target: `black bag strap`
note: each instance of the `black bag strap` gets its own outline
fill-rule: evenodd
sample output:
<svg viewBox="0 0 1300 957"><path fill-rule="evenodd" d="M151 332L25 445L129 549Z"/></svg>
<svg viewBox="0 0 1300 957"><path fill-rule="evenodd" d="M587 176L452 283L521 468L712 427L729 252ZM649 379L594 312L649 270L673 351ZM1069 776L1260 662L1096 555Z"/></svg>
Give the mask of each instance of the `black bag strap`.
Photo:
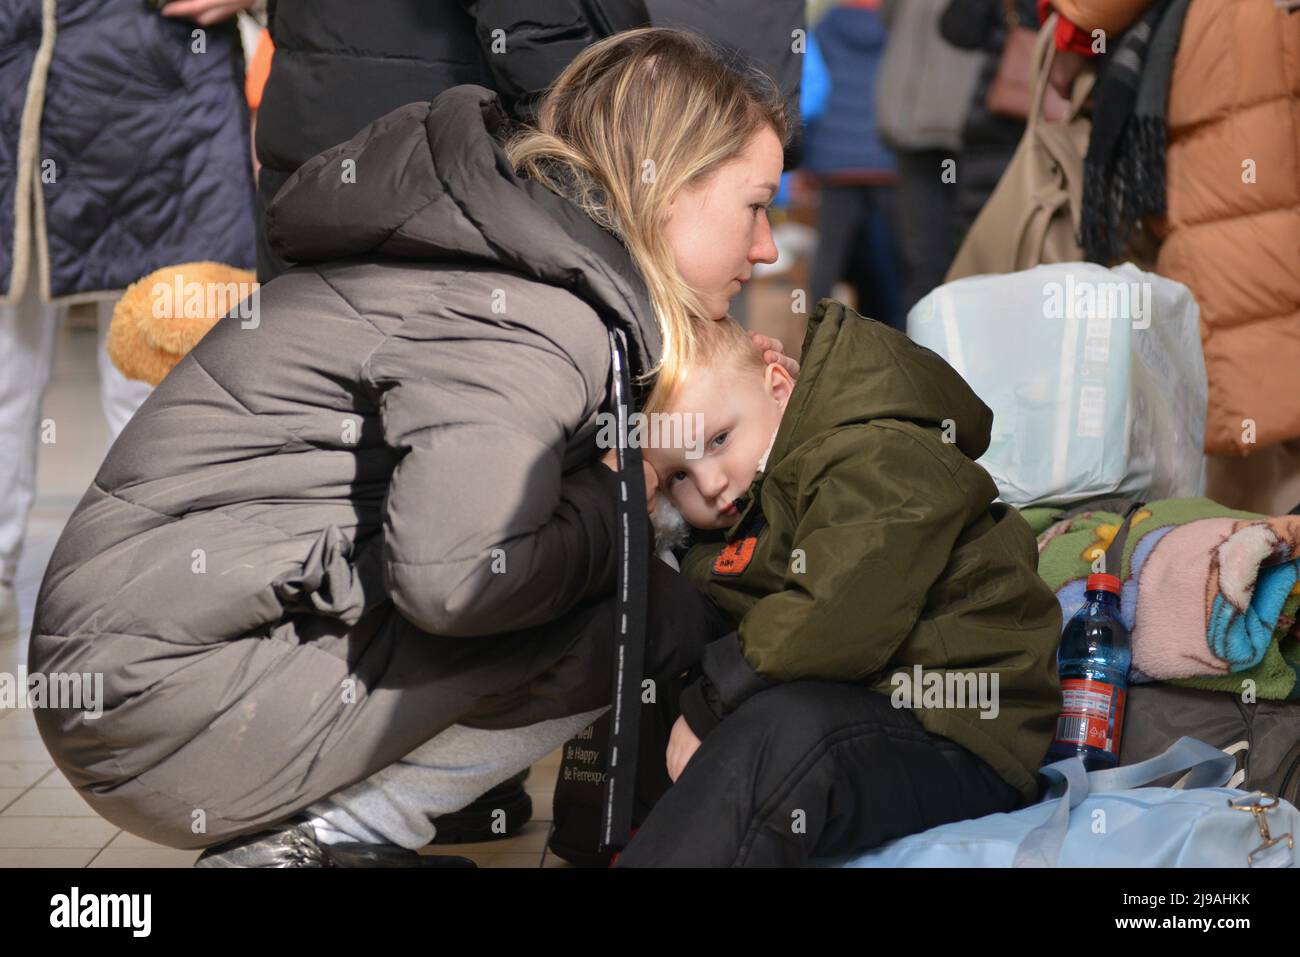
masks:
<svg viewBox="0 0 1300 957"><path fill-rule="evenodd" d="M1110 545L1105 551L1103 564L1106 571L1121 578L1123 551L1131 526L1133 516L1146 505L1144 501L1126 497L1111 497L1094 499L1080 503L1066 510L1057 517L1057 522L1075 517L1086 512L1105 511L1119 513L1124 517Z"/></svg>
<svg viewBox="0 0 1300 957"><path fill-rule="evenodd" d="M581 867L608 867L614 855L612 850L600 850L601 819L605 792L605 775L594 776L590 772L607 764L610 715L607 711L596 722L565 744L552 803L552 829L547 842L548 847L557 857ZM665 754L674 723L679 715L678 699L688 680L679 675L663 675L657 680L658 692L653 703L642 703L643 714L639 737L640 753L652 756ZM658 801L672 786L664 760L638 761L632 820L634 830L649 816Z"/></svg>
<svg viewBox="0 0 1300 957"><path fill-rule="evenodd" d="M649 523L645 503L644 473L639 448L628 446L629 403L632 392L626 347L621 332L609 332L612 368L612 401L617 424L616 454L620 492L616 507L616 560L618 564L615 597L614 651L606 785L601 810L600 848L620 850L630 841L641 711L640 699L645 657L646 616L650 550Z"/></svg>
<svg viewBox="0 0 1300 957"><path fill-rule="evenodd" d="M1139 500L1126 496L1114 496L1091 499L1076 504L1064 511L1057 517L1057 521L1072 518L1085 512L1105 511L1126 514L1132 506L1141 507L1144 503Z"/></svg>
<svg viewBox="0 0 1300 957"><path fill-rule="evenodd" d="M1145 503L1133 500L1124 513L1123 520L1110 544L1105 552L1103 562L1105 570L1109 573L1122 578L1122 562L1125 543L1131 528L1133 518Z"/></svg>

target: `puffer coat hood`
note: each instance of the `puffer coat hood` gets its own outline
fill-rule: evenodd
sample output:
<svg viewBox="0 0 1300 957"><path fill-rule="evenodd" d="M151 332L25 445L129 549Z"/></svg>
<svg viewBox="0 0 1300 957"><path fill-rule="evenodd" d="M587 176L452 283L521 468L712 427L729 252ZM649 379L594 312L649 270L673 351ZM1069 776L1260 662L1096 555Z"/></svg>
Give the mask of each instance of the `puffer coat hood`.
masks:
<svg viewBox="0 0 1300 957"><path fill-rule="evenodd" d="M369 255L405 260L475 262L512 271L577 293L605 318L629 332L641 360L653 362L661 347L643 283L619 239L598 226L575 205L533 181L515 176L499 146L511 127L497 93L469 83L446 91L431 103L409 104L378 120L354 138L307 161L284 185L267 211L267 238L280 256L302 264Z"/></svg>

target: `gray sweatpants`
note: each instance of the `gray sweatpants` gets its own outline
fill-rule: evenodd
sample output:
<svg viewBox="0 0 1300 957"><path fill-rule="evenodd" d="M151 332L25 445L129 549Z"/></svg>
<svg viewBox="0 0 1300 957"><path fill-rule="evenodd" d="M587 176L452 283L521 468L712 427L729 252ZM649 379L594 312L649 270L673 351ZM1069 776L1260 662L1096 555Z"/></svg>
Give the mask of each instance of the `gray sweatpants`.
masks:
<svg viewBox="0 0 1300 957"><path fill-rule="evenodd" d="M393 843L414 850L429 844L436 832L431 818L462 809L489 790L543 758L600 717L609 707L513 729L489 730L452 725L399 760L359 782L307 807L306 812L321 842Z"/></svg>

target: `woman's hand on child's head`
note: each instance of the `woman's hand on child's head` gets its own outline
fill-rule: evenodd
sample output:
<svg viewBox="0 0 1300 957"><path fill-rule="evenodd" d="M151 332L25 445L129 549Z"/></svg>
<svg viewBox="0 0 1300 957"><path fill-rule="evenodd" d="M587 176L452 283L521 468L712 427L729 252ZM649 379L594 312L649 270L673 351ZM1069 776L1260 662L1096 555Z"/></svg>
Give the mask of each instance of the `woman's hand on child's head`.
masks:
<svg viewBox="0 0 1300 957"><path fill-rule="evenodd" d="M667 772L671 780L675 783L689 761L701 744L700 740L691 729L684 716L679 716L671 730L666 754Z"/></svg>
<svg viewBox="0 0 1300 957"><path fill-rule="evenodd" d="M779 364L789 372L792 378L798 379L800 367L798 361L784 354L784 347L780 340L751 331L750 335L755 347L762 351L764 362L771 364Z"/></svg>
<svg viewBox="0 0 1300 957"><path fill-rule="evenodd" d="M658 474L650 463L643 456L642 460L647 511L653 514L655 506L655 496L659 480ZM617 457L617 450L611 448L599 460L612 471L618 472Z"/></svg>

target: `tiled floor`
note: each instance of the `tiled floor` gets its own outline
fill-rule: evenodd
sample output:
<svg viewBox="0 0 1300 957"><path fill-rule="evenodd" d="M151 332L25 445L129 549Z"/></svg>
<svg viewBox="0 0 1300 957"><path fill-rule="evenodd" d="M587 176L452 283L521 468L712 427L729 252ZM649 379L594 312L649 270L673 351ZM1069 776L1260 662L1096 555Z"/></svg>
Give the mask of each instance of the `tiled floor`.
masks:
<svg viewBox="0 0 1300 957"><path fill-rule="evenodd" d="M178 850L147 842L99 818L53 766L39 737L30 710L0 710L0 867L190 867L199 852ZM513 837L492 843L431 847L426 852L469 856L482 867L564 867L569 865L545 853L545 844L550 825L551 805L560 755L558 750L533 767L525 787L534 802L534 819ZM13 673L17 665L9 666L17 646L12 642L0 645L0 670Z"/></svg>
<svg viewBox="0 0 1300 957"><path fill-rule="evenodd" d="M0 867L189 867L200 852L178 850L150 843L124 831L97 816L54 767L39 736L30 710L4 709L0 711ZM38 498L30 518L27 538L17 577L21 630L17 641L0 642L0 671L13 675L26 660L26 636L44 568L67 518L96 472L106 446L106 425L100 412L94 329L77 328L74 320L60 332L56 362L41 415L57 421L57 442L39 447ZM544 852L560 755L558 750L533 767L525 786L534 804L534 819L513 837L488 844L443 846L426 849L431 853L454 853L472 858L482 867L565 867L569 865Z"/></svg>
<svg viewBox="0 0 1300 957"><path fill-rule="evenodd" d="M40 739L30 710L0 710L0 867L189 867L200 852L172 849L143 840L98 817L54 767ZM514 837L490 843L429 847L425 852L468 856L482 867L565 867L569 865L544 851L550 825L551 803L560 757L558 750L533 767L525 786L534 803L534 818ZM15 642L0 644L0 671L14 672Z"/></svg>

